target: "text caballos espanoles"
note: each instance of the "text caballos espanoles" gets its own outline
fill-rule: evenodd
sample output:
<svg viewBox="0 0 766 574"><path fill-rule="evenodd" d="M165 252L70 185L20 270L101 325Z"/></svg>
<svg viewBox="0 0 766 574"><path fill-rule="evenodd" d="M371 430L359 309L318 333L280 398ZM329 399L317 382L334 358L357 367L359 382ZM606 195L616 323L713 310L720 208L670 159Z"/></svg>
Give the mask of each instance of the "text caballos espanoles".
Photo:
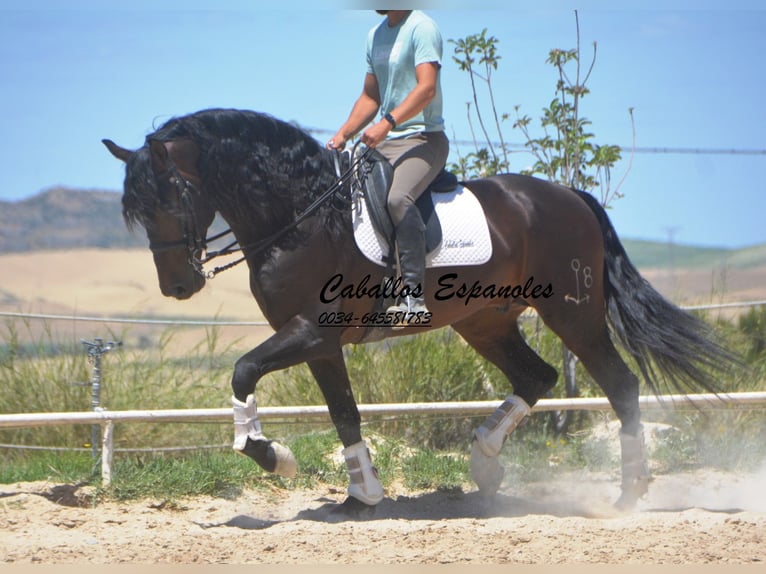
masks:
<svg viewBox="0 0 766 574"><path fill-rule="evenodd" d="M493 283L485 285L478 281L471 283L461 282L457 273L448 273L440 276L437 282L438 287L433 296L436 301L444 301L456 298L464 300L466 306L473 300L486 299L524 299L549 298L554 294L552 285L536 283L533 276L529 277L524 284L497 285ZM422 296L423 292L421 284L411 288L404 283L401 277L387 279L379 284L370 285L371 275L366 275L357 283L352 282L344 283L344 274L338 273L325 283L320 293L321 303L330 303L339 299L384 299L404 297L411 295L417 297Z"/></svg>

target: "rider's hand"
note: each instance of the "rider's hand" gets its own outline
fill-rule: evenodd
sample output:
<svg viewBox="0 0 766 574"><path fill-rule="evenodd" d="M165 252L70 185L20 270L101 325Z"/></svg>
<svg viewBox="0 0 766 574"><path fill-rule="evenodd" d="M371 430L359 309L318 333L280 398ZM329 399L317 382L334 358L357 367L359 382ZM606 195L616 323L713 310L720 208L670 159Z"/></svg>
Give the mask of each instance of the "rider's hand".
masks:
<svg viewBox="0 0 766 574"><path fill-rule="evenodd" d="M371 148L374 148L386 139L386 137L391 130L391 124L386 120L382 120L369 128L361 135L361 142Z"/></svg>
<svg viewBox="0 0 766 574"><path fill-rule="evenodd" d="M340 131L334 135L326 144L326 149L335 149L340 151L344 149L347 141L347 137Z"/></svg>

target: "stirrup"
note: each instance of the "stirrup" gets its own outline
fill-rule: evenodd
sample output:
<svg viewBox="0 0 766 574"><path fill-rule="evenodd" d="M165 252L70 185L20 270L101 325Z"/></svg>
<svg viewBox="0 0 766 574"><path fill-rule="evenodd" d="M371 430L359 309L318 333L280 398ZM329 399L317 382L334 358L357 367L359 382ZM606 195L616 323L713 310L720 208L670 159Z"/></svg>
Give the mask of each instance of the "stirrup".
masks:
<svg viewBox="0 0 766 574"><path fill-rule="evenodd" d="M418 298L408 295L401 298L398 304L388 307L386 312L393 320L391 327L394 330L400 330L411 324L422 324L429 313L423 298Z"/></svg>
<svg viewBox="0 0 766 574"><path fill-rule="evenodd" d="M402 298L401 298L398 304L388 307L387 312L392 313L402 312L403 313L416 313L420 312L427 313L428 310L423 299L421 298L416 298L408 295Z"/></svg>

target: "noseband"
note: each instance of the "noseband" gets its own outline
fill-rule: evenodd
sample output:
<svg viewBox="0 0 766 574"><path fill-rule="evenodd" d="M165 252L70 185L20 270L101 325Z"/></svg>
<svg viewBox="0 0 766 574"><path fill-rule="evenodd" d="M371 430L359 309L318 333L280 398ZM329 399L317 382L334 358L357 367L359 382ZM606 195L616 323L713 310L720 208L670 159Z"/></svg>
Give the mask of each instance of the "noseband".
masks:
<svg viewBox="0 0 766 574"><path fill-rule="evenodd" d="M231 228L207 238L200 231L194 206L193 194L200 195L200 191L173 166L169 169L170 175L169 181L177 190L183 214L184 234L181 239L173 241L150 242L149 248L154 254L179 249L186 249L189 263L196 273L208 279L212 279L221 272L231 268L246 260L245 256L227 264L206 272L204 268L205 264L218 257L239 252L257 253L268 248L308 218L329 201L340 196L340 203L349 204L348 198L342 197L350 182L360 177L360 171L365 172L366 160L371 151L371 147L358 154L352 153L354 158L344 172L340 167L340 152L334 151L334 161L337 180L287 226L258 242L241 247L236 240L219 250L206 253L207 244L233 233Z"/></svg>

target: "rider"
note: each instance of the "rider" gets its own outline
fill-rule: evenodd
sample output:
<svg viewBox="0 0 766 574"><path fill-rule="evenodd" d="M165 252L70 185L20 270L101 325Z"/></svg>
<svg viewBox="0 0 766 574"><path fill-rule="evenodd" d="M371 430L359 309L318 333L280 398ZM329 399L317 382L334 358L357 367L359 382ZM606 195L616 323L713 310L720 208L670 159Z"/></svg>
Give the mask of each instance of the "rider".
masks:
<svg viewBox="0 0 766 574"><path fill-rule="evenodd" d="M362 93L354 105L347 120L327 144L330 149L343 149L347 140L373 121L380 111L380 119L363 132L360 142L379 151L393 165L394 173L388 200L388 210L395 227L395 235L402 281L410 293L387 311L411 313L427 312L424 299L425 251L425 227L415 202L446 164L450 144L444 132L440 78L442 51L442 37L434 21L419 10L377 10L385 19L369 32L366 45L367 69Z"/></svg>

